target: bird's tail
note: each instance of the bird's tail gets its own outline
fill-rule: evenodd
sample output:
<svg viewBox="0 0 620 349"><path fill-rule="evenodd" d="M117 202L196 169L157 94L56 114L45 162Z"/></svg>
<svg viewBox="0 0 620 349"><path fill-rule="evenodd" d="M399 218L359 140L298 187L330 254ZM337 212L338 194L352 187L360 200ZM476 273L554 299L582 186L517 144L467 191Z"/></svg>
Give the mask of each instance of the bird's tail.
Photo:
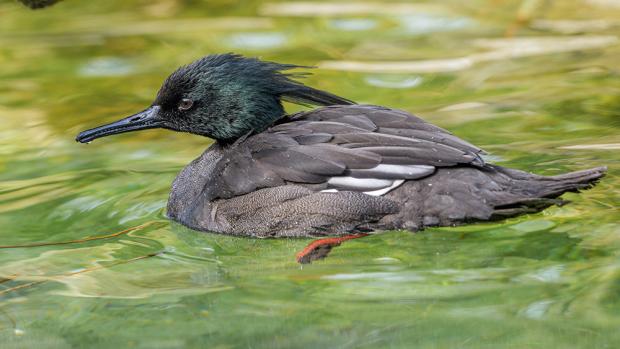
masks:
<svg viewBox="0 0 620 349"><path fill-rule="evenodd" d="M540 176L520 171L497 166L493 166L496 171L501 174L510 178L511 186L511 192L521 198L512 202L507 202L494 206L493 218L502 218L527 213L537 212L551 205L562 205L568 202L557 197L566 192L576 192L591 188L606 174L607 167L598 167L590 169L572 172L555 176Z"/></svg>
<svg viewBox="0 0 620 349"><path fill-rule="evenodd" d="M534 213L552 205L562 205L568 202L559 198L564 192L574 192L590 188L605 174L607 168L601 167L554 176L541 176L518 170L488 164L483 167L440 168L432 175L419 180L408 181L385 196L389 199L400 204L400 211L394 214L385 216L378 224L382 229L402 229L417 230L431 226L450 226L473 221L482 221L505 218L527 213Z"/></svg>

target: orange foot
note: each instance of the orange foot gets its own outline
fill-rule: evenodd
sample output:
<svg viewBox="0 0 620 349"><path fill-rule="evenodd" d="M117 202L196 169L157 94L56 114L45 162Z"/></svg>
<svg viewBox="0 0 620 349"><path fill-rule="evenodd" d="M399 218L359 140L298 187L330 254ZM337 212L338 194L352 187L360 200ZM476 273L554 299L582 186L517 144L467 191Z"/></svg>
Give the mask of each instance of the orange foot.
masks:
<svg viewBox="0 0 620 349"><path fill-rule="evenodd" d="M364 237L370 235L365 233L361 233L357 234L348 235L340 237L327 238L316 240L309 244L301 251L296 255L296 259L298 263L303 264L307 264L313 261L325 258L330 252L333 247L339 246L342 242L353 239Z"/></svg>

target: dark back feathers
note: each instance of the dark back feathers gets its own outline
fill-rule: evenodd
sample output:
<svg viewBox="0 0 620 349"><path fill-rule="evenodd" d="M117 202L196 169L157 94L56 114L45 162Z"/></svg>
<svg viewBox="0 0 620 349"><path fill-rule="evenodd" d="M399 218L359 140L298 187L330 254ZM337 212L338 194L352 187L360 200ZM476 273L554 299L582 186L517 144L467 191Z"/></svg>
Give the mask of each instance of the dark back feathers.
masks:
<svg viewBox="0 0 620 349"><path fill-rule="evenodd" d="M221 169L213 171L213 176L205 186L207 200L237 196L262 188L291 183L314 185L318 189L324 189L331 177L341 176L368 177L369 170L374 172L377 179L402 179L396 173L383 172L377 166L388 165L421 166L432 174L432 167L468 166L485 167L484 161L480 157L482 150L441 129L405 112L375 106L355 105L325 107L297 114L262 133L252 136L233 147L223 148L224 154L220 162Z"/></svg>

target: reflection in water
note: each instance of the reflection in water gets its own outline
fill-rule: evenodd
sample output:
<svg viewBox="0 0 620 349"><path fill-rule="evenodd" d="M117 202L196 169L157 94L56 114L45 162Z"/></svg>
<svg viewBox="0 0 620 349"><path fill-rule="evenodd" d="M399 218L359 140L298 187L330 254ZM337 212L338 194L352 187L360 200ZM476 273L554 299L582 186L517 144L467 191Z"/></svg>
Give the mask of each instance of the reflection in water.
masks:
<svg viewBox="0 0 620 349"><path fill-rule="evenodd" d="M323 61L319 66L325 69L365 72L391 72L434 73L458 71L472 68L476 63L500 61L508 59L546 55L552 53L599 49L616 45L618 41L618 36L581 36L571 38L559 37L495 39L481 39L474 41L475 45L488 50L487 52L471 54L463 57L444 59L409 61L377 62L351 61Z"/></svg>
<svg viewBox="0 0 620 349"><path fill-rule="evenodd" d="M421 14L417 14L400 17L399 20L404 30L409 33L418 35L436 32L451 31L460 30L469 27L473 25L472 21L468 18L460 17L461 18L442 17L430 14Z"/></svg>
<svg viewBox="0 0 620 349"><path fill-rule="evenodd" d="M370 19L366 19L359 18L355 19L334 19L329 22L332 27L336 29L347 31L361 31L373 29L377 26L377 21Z"/></svg>
<svg viewBox="0 0 620 349"><path fill-rule="evenodd" d="M122 59L111 57L101 57L88 62L79 69L79 74L86 76L100 77L105 76L122 76L129 75L133 70L132 65Z"/></svg>
<svg viewBox="0 0 620 349"><path fill-rule="evenodd" d="M410 77L406 76L392 75L373 75L365 77L365 82L370 85L382 88L386 88L403 89L417 87L423 82L423 78L419 76Z"/></svg>
<svg viewBox="0 0 620 349"><path fill-rule="evenodd" d="M319 17L332 16L355 15L398 15L435 12L445 10L441 5L436 5L429 3L408 3L404 2L396 3L391 3L364 1L352 2L315 2L293 1L295 2L269 3L263 4L259 11L262 14L276 16L300 16Z"/></svg>
<svg viewBox="0 0 620 349"><path fill-rule="evenodd" d="M587 348L620 347L620 285L618 204L618 115L617 62L620 13L614 1L552 2L543 15L530 13L531 21L510 40L504 37L518 6L484 0L475 6L454 6L454 2L244 2L239 7L227 1L194 2L171 0L143 2L112 0L103 2L65 1L41 11L32 11L12 1L0 2L0 245L13 246L0 251L0 341L2 348L111 348L251 347L472 348ZM166 132L150 131L100 142L96 148L76 146L73 138L79 129L127 114L151 99L164 76L179 65L206 54L232 50L270 60L311 65L324 62L307 83L359 101L404 109L448 128L460 137L482 146L494 162L549 175L607 164L611 173L596 189L577 195L565 195L571 204L507 221L428 230L419 233L387 232L345 242L323 259L301 267L293 256L313 241L306 239L247 239L192 231L166 220L164 206L174 175L208 146L209 140Z"/></svg>
<svg viewBox="0 0 620 349"><path fill-rule="evenodd" d="M275 48L284 45L286 41L286 36L280 33L238 33L240 34L235 34L227 38L226 43L232 47L239 49L264 49Z"/></svg>

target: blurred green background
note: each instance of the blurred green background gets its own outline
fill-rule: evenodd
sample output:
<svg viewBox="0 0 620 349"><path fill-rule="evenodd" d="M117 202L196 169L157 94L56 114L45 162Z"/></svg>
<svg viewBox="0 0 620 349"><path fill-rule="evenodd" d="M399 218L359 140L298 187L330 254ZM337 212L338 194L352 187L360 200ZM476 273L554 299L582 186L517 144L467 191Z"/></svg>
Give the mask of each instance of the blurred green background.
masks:
<svg viewBox="0 0 620 349"><path fill-rule="evenodd" d="M620 179L620 2L616 0L539 1L535 0L287 2L170 0L63 1L47 9L32 11L13 0L0 2L0 348L614 348L620 347ZM260 240L236 238L192 231L164 219L168 188L177 172L210 145L209 139L157 129L101 139L89 145L76 144L73 137L80 131L139 111L151 102L162 80L177 67L207 54L230 51L274 61L317 66L306 83L363 103L383 105L410 111L489 151L492 162L548 175L607 164L610 173L594 190L565 196L572 204L501 222L427 230L421 233L391 232L345 243L324 260L301 268L293 258L310 240ZM133 226L138 229L107 238L61 245L8 248L13 245L70 241L120 232Z"/></svg>

